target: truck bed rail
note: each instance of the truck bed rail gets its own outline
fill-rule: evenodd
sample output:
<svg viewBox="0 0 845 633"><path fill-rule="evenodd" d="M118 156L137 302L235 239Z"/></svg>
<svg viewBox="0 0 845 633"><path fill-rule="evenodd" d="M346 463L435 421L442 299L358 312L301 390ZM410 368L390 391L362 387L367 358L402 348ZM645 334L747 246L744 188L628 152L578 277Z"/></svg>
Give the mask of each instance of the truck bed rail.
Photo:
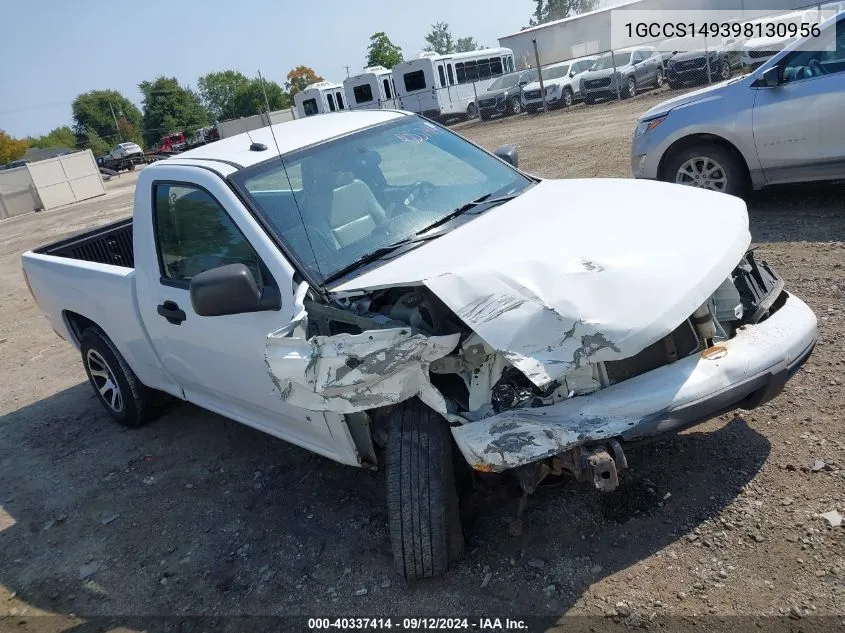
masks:
<svg viewBox="0 0 845 633"><path fill-rule="evenodd" d="M124 267L134 268L134 259L132 217L93 230L78 234L52 244L39 248L34 252L61 257Z"/></svg>

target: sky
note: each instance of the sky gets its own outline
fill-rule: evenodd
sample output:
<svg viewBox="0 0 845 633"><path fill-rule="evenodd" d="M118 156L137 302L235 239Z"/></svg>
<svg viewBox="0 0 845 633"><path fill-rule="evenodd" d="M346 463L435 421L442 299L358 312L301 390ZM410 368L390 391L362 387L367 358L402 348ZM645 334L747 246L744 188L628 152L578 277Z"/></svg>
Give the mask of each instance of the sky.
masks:
<svg viewBox="0 0 845 633"><path fill-rule="evenodd" d="M407 58L416 56L425 44L424 37L434 22L447 22L454 37L472 36L482 45L498 47L498 38L526 26L535 7L535 0L407 0L394 3L383 0L236 0L143 0L131 2L92 0L1 0L3 26L0 49L0 129L16 137L43 135L58 126L72 124L71 103L78 94L95 89L116 89L141 107L138 83L162 75L177 77L181 84L196 87L197 78L207 72L232 69L254 77L259 70L265 78L283 84L288 71L301 64L308 65L326 79L340 82L346 77L346 65L353 74L364 66L370 35L384 30Z"/></svg>

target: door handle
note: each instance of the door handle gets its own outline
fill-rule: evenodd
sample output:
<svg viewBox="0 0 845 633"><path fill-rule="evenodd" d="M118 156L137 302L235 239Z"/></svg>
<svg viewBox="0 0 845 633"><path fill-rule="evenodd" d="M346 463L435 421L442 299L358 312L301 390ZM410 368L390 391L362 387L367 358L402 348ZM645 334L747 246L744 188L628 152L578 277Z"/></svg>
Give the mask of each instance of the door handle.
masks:
<svg viewBox="0 0 845 633"><path fill-rule="evenodd" d="M178 307L178 305L174 301L167 300L162 304L156 307L158 314L166 319L171 324L177 325L186 320L186 313Z"/></svg>

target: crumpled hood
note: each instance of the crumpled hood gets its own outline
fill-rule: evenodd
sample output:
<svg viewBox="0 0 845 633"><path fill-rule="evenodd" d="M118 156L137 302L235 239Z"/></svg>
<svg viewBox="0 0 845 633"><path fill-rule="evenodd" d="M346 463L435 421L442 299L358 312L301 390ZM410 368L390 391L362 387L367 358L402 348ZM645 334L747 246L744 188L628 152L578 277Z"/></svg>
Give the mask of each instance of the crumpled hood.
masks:
<svg viewBox="0 0 845 633"><path fill-rule="evenodd" d="M445 235L332 289L338 293L395 286L424 284L492 347L502 353L534 383L541 387L586 362L617 360L630 357L671 332L708 298L739 262L750 243L746 208L742 199L709 191L658 182L618 179L544 180L514 200L491 209Z"/></svg>

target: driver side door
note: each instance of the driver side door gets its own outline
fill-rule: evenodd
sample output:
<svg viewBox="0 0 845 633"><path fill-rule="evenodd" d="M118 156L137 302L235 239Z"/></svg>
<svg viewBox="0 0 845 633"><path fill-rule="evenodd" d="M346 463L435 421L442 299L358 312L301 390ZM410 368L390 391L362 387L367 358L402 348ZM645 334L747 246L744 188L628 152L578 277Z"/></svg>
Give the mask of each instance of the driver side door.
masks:
<svg viewBox="0 0 845 633"><path fill-rule="evenodd" d="M836 50L819 52L797 49L780 62L780 84L773 87L757 87L752 117L754 141L764 174L769 183L820 180L841 177L845 166L845 127L842 123L845 109L845 19L840 18L837 24L827 28L836 28Z"/></svg>

